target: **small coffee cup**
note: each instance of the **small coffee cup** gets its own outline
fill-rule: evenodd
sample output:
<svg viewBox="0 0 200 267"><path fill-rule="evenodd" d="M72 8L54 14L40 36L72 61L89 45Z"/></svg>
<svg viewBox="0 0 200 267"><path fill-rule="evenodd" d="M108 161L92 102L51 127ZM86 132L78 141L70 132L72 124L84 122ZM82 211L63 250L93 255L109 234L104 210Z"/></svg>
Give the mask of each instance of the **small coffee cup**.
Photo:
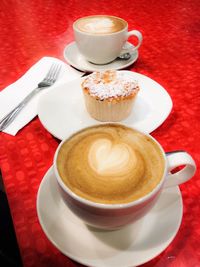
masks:
<svg viewBox="0 0 200 267"><path fill-rule="evenodd" d="M84 221L88 225L101 229L114 230L135 222L149 212L158 199L160 194L165 188L179 185L189 180L195 174L196 166L192 157L186 151L177 151L165 153L161 146L151 135L145 134L131 128L119 124L111 123L92 126L78 132L61 142L56 151L54 159L54 170L59 190L64 201L71 211ZM174 168L185 165L184 168L173 174L171 172ZM65 180L65 173L68 180L71 177L72 188ZM85 195L91 194L91 199L80 194L81 189ZM97 199L103 195L98 202L94 200L94 196ZM106 191L111 192L104 196ZM85 164L84 165L84 161L89 161Z"/></svg>
<svg viewBox="0 0 200 267"><path fill-rule="evenodd" d="M124 45L130 36L135 36L138 40L138 44L133 48L131 48L131 52L133 52L139 48L142 42L142 34L137 30L133 30L128 32L128 23L121 18L113 16L105 15L94 15L80 18L74 22L73 27L75 39L77 45L80 52L86 59L86 60L95 64L106 64L116 59L120 54L122 50Z"/></svg>

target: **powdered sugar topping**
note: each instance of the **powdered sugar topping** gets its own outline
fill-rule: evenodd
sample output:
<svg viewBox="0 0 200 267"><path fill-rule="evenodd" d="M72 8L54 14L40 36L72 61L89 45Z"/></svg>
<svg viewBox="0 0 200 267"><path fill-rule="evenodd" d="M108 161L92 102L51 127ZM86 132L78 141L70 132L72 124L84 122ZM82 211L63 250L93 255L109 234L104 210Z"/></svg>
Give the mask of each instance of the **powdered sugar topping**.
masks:
<svg viewBox="0 0 200 267"><path fill-rule="evenodd" d="M90 95L96 97L101 100L111 98L115 98L119 97L124 96L124 97L129 95L137 88L138 90L138 83L135 79L125 72L116 71L108 70L110 71L100 72L95 72L91 74L84 80L83 85L84 88L88 88L89 90Z"/></svg>

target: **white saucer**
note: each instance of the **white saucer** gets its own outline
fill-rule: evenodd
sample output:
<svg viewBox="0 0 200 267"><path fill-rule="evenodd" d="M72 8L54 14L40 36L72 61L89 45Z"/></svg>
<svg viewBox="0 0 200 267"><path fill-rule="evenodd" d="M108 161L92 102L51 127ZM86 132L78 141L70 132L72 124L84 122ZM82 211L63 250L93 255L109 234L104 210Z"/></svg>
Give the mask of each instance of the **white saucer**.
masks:
<svg viewBox="0 0 200 267"><path fill-rule="evenodd" d="M54 136L61 140L67 136L82 128L101 123L91 117L86 110L81 87L81 83L84 78L83 77L58 86L51 89L53 90L45 91L41 96L38 106L38 116L44 127ZM122 70L121 72L126 72L134 78L138 80L141 89L139 92L134 104L133 110L129 117L121 122L126 125L137 129L146 133L150 133L163 123L170 113L172 106L172 100L164 88L153 80L143 75L134 72Z"/></svg>
<svg viewBox="0 0 200 267"><path fill-rule="evenodd" d="M50 241L64 254L74 260L87 266L106 267L121 267L136 266L144 263L152 259L161 253L173 240L181 224L183 210L181 193L178 187L166 189L162 192L157 203L147 215L134 224L119 230L111 231L96 230L87 226L70 211L66 206L60 196L52 168L50 168L41 182L37 197L37 212L41 226Z"/></svg>
<svg viewBox="0 0 200 267"><path fill-rule="evenodd" d="M85 72L90 72L108 69L113 69L118 70L123 69L129 66L135 62L137 60L138 56L138 50L134 51L131 55L130 59L126 60L123 60L117 59L110 63L103 65L97 65L89 62L81 55L75 42L71 43L65 47L64 52L63 54L65 59L69 64L77 69L78 69ZM131 48L135 47L131 44L131 43L127 42L124 47L125 47L122 51L126 52L128 47Z"/></svg>

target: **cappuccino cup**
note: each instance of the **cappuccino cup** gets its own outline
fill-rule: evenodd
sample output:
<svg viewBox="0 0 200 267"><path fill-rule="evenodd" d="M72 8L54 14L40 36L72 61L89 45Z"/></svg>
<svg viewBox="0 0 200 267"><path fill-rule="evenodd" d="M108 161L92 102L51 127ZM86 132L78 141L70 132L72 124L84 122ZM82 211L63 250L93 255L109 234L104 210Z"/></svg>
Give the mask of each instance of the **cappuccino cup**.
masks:
<svg viewBox="0 0 200 267"><path fill-rule="evenodd" d="M61 142L56 151L54 158L54 169L55 175L61 196L64 201L71 211L89 225L97 228L111 230L117 229L134 222L145 215L152 207L156 202L160 194L165 188L179 185L189 180L194 174L196 170L195 162L187 152L183 151L178 151L167 153L164 152L160 144L151 136L120 124L111 123L92 126L75 133ZM172 174L171 172L174 168L185 165L184 168Z"/></svg>
<svg viewBox="0 0 200 267"><path fill-rule="evenodd" d="M138 44L133 48L131 48L131 52L132 52L139 48L142 42L142 34L137 30L128 31L128 23L121 18L113 16L105 15L94 15L80 18L74 22L73 27L75 40L80 53L84 56L86 60L95 64L106 64L116 59L120 54L122 50L124 45L130 36L135 36L138 40Z"/></svg>

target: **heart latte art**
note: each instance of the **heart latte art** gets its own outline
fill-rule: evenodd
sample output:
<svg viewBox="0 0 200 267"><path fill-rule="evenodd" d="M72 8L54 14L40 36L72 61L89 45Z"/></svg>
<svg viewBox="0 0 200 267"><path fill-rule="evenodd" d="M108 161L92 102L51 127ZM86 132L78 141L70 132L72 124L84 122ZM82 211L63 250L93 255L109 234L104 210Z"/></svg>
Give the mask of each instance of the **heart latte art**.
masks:
<svg viewBox="0 0 200 267"><path fill-rule="evenodd" d="M100 139L94 142L93 142L90 148L88 156L89 162L89 163L91 167L94 171L100 175L108 176L113 176L113 180L117 176L122 175L126 175L127 172L129 172L129 166L133 166L137 164L137 160L133 152L129 147L128 145L124 143L118 144L114 144L108 139Z"/></svg>
<svg viewBox="0 0 200 267"><path fill-rule="evenodd" d="M164 171L164 160L159 147L152 139L134 130L118 124L106 124L88 128L77 133L62 144L57 157L57 165L58 171L64 183L75 193L80 196L93 202L114 204L131 202L147 194L154 189L161 179Z"/></svg>
<svg viewBox="0 0 200 267"><path fill-rule="evenodd" d="M75 23L76 28L80 31L91 34L99 35L106 34L110 34L123 30L127 25L126 21L120 18L112 16L98 15L96 16L89 16L78 19Z"/></svg>

